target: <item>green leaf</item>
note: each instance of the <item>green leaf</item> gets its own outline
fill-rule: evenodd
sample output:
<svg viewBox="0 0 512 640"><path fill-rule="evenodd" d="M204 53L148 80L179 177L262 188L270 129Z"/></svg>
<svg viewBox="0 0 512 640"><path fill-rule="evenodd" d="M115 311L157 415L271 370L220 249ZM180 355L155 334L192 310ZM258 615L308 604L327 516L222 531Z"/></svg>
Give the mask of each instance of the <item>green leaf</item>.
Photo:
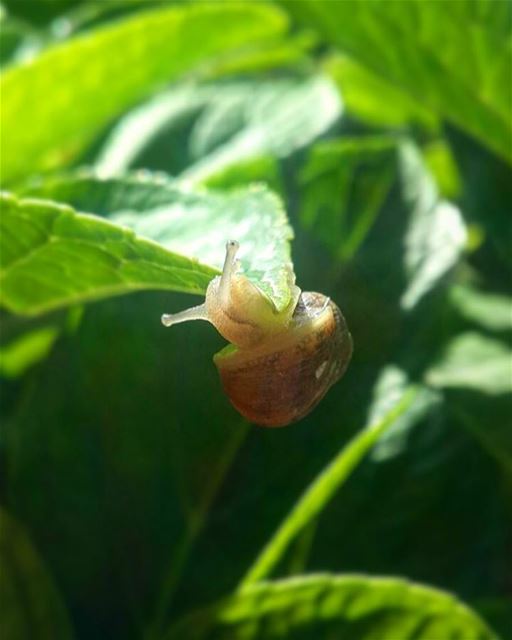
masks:
<svg viewBox="0 0 512 640"><path fill-rule="evenodd" d="M59 333L59 328L51 325L35 329L29 331L5 345L0 346L0 375L7 378L15 378L21 376L32 366L46 357L49 353Z"/></svg>
<svg viewBox="0 0 512 640"><path fill-rule="evenodd" d="M261 4L233 5L204 4L148 11L91 31L49 48L28 64L12 67L4 74L0 86L2 97L1 169L4 182L11 181L31 172L68 163L112 118L144 97L164 82L174 79L193 69L203 61L252 41L279 36L286 28L286 19L278 9Z"/></svg>
<svg viewBox="0 0 512 640"><path fill-rule="evenodd" d="M341 115L342 105L336 88L328 78L319 75L298 79L286 79L255 83L243 83L229 87L224 93L217 91L214 99L203 113L192 134L191 146L193 154L200 159L185 171L181 177L192 182L201 182L230 166L248 159L268 154L283 157L308 144L331 126Z"/></svg>
<svg viewBox="0 0 512 640"><path fill-rule="evenodd" d="M439 406L441 401L441 395L437 392L426 387L418 385L416 399L404 413L395 420L391 428L381 436L372 450L371 455L372 460L380 462L388 460L402 452L406 447L409 434L412 429L435 408ZM381 372L374 387L372 401L367 420L368 424L375 424L386 415L401 398L405 392L410 382L405 371L394 365L388 365Z"/></svg>
<svg viewBox="0 0 512 640"><path fill-rule="evenodd" d="M186 285L179 280L175 283L168 277L157 287L198 293L203 292L208 281L223 265L226 240L235 239L240 242L240 260L245 273L273 302L278 312L284 310L291 301L290 280L290 241L293 235L280 200L265 188L256 186L226 194L213 192L187 190L162 175L136 174L122 178L102 180L94 175L80 172L75 174L47 180L31 190L31 194L68 203L77 210L109 217L119 231L128 228L135 232L139 239L146 238L159 243L154 249L170 256L162 247L174 253L172 259L185 260L176 254L198 259L209 268L187 260L188 267L197 270L200 283L193 281Z"/></svg>
<svg viewBox="0 0 512 640"><path fill-rule="evenodd" d="M165 131L173 130L182 124L185 119L204 108L211 98L211 88L207 85L199 85L195 83L186 83L174 86L170 91L161 92L148 101L138 106L125 115L109 134L101 149L95 162L95 167L101 175L108 177L120 174L133 165L140 153L160 135Z"/></svg>
<svg viewBox="0 0 512 640"><path fill-rule="evenodd" d="M512 330L512 297L508 296L490 293L486 293L467 286L458 285L453 287L450 291L450 299L452 304L461 315L468 320L492 331L501 331Z"/></svg>
<svg viewBox="0 0 512 640"><path fill-rule="evenodd" d="M2 509L0 509L0 557L2 570L0 572L0 600L2 604L2 640L38 640L71 639L73 635L68 615L53 582L24 529Z"/></svg>
<svg viewBox="0 0 512 640"><path fill-rule="evenodd" d="M300 175L300 182L303 189L301 221L305 228L313 232L329 249L334 256L341 260L348 260L356 253L372 226L390 189L394 175L396 140L390 137L369 137L347 138L317 143L311 150L306 164Z"/></svg>
<svg viewBox="0 0 512 640"><path fill-rule="evenodd" d="M192 164L183 174L187 181L204 181L226 170L264 155L283 157L304 146L327 129L341 114L341 102L332 83L322 75L302 78L284 78L265 82L250 80L197 84L185 84L155 98L128 114L113 131L104 146L95 165L105 175L116 175L133 164L140 152L160 134L180 124L186 118L197 117L191 128L188 151Z"/></svg>
<svg viewBox="0 0 512 640"><path fill-rule="evenodd" d="M439 199L438 189L433 179L426 169L419 152L412 144L406 143L401 146L399 152L402 186L406 203L411 208L411 215L406 233L404 258L406 274L408 282L401 299L402 309L411 310L424 295L436 286L439 281L459 260L467 240L467 230L459 209L450 203Z"/></svg>
<svg viewBox="0 0 512 640"><path fill-rule="evenodd" d="M512 163L512 121L510 117L512 90L510 71L512 64L511 13L510 4L505 2L461 0L454 2L426 2L422 0L395 2L358 0L334 3L329 0L280 0L290 12L310 27L314 27L329 41L391 86L410 95L413 99L473 136Z"/></svg>
<svg viewBox="0 0 512 640"><path fill-rule="evenodd" d="M333 78L340 89L347 112L371 126L401 127L410 124L418 124L428 131L436 131L439 127L437 115L427 108L408 93L384 80L379 74L374 73L348 56L336 54L327 58L323 66L324 70Z"/></svg>
<svg viewBox="0 0 512 640"><path fill-rule="evenodd" d="M0 15L0 28L1 32L0 47L0 65L3 67L33 57L42 45L42 36L29 24L10 16L4 16Z"/></svg>
<svg viewBox="0 0 512 640"><path fill-rule="evenodd" d="M314 574L280 581L257 584L207 609L192 614L170 628L164 639L169 640L187 637L191 640L213 638L264 640L275 638L335 638L339 640L434 640L496 640L496 636L476 614L450 593L397 578L372 577L354 574L342 575Z"/></svg>
<svg viewBox="0 0 512 640"><path fill-rule="evenodd" d="M437 362L426 373L426 381L433 386L438 387L468 388L491 395L498 395L512 392L512 351L506 343L475 333L471 332L459 335L450 342Z"/></svg>
<svg viewBox="0 0 512 640"><path fill-rule="evenodd" d="M285 194L278 160L272 156L259 156L229 166L213 175L203 182L204 186L210 188L228 190L250 184L262 182L278 194Z"/></svg>
<svg viewBox="0 0 512 640"><path fill-rule="evenodd" d="M306 62L306 52L315 42L310 33L304 34L300 33L293 36L288 36L286 40L280 40L273 42L259 42L255 44L250 43L245 47L228 52L224 55L219 56L201 66L200 76L209 79L227 76L250 74L278 69L296 69L297 66Z"/></svg>
<svg viewBox="0 0 512 640"><path fill-rule="evenodd" d="M26 315L36 315L64 306L143 289L163 289L196 293L204 292L208 283L218 271L190 259L170 252L154 243L138 237L130 230L93 216L80 214L69 207L51 202L30 199L20 200L11 195L3 194L2 200L0 263L1 305L13 312Z"/></svg>
<svg viewBox="0 0 512 640"><path fill-rule="evenodd" d="M128 114L113 131L102 150L95 166L105 175L115 175L132 165L140 152L160 134L179 124L184 118L195 116L188 143L188 153L191 164L181 175L188 183L205 182L228 169L262 156L270 155L284 157L305 146L328 129L341 115L342 105L336 88L326 76L312 76L274 79L270 81L241 80L225 82L183 85L173 91L165 93Z"/></svg>
<svg viewBox="0 0 512 640"><path fill-rule="evenodd" d="M313 481L300 498L247 572L241 584L241 589L269 575L281 558L291 542L325 507L344 483L366 454L378 440L411 406L417 395L417 389L408 387L397 402L375 423L371 423L352 439L337 455L331 462Z"/></svg>
<svg viewBox="0 0 512 640"><path fill-rule="evenodd" d="M458 260L466 244L466 228L459 210L451 204L440 199L436 183L425 167L420 151L412 143L393 136L369 136L321 142L313 147L300 177L303 188L301 223L319 238L339 260L348 260L352 258L366 238L381 211L394 180L398 173L405 208L404 215L408 216L404 257L407 284L401 302L403 309L410 309L445 276Z"/></svg>
<svg viewBox="0 0 512 640"><path fill-rule="evenodd" d="M446 139L438 138L424 146L422 150L425 163L432 176L434 177L441 195L446 198L453 199L460 197L463 188L461 176L452 151Z"/></svg>

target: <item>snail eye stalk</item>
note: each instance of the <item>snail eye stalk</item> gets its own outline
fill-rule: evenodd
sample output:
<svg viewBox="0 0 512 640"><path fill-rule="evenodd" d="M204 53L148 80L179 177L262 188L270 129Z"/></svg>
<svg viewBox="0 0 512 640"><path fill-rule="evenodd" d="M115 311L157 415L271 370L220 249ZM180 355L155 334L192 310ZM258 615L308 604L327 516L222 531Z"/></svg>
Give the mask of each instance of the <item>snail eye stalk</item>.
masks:
<svg viewBox="0 0 512 640"><path fill-rule="evenodd" d="M218 296L221 304L228 306L230 295L230 289L232 278L237 268L237 263L236 256L240 244L236 241L228 241L226 245L226 253L222 273L219 280ZM206 303L202 304L175 314L162 314L161 321L164 326L169 327L184 322L198 320L212 321L208 313Z"/></svg>
<svg viewBox="0 0 512 640"><path fill-rule="evenodd" d="M227 304L229 300L231 280L233 275L236 271L237 265L236 257L239 247L239 243L235 241L228 241L226 245L226 252L225 259L219 285L219 296L222 304Z"/></svg>

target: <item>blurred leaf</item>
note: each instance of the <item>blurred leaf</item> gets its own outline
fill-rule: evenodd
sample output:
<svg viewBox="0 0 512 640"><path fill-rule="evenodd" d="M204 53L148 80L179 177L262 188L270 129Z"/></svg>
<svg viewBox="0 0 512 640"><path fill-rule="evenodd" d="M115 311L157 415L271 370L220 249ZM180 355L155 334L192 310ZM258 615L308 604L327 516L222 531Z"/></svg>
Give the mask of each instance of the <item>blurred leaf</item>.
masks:
<svg viewBox="0 0 512 640"><path fill-rule="evenodd" d="M286 29L286 20L283 14L273 7L260 4L235 5L227 4L206 4L157 10L140 14L81 35L48 49L30 64L10 68L2 78L2 173L4 182L17 179L30 172L65 164L81 149L115 116L164 82L184 74L206 59L251 41L278 35ZM53 86L50 100L47 96L47 85Z"/></svg>
<svg viewBox="0 0 512 640"><path fill-rule="evenodd" d="M23 3L18 0L3 0L3 3L10 14L20 17L36 24L45 24L60 13L81 4L85 4L88 0L23 0Z"/></svg>
<svg viewBox="0 0 512 640"><path fill-rule="evenodd" d="M213 189L222 189L227 190L246 185L262 182L266 184L271 189L277 193L285 195L283 183L278 160L274 157L269 155L252 158L229 166L215 174L203 182L204 186Z"/></svg>
<svg viewBox="0 0 512 640"><path fill-rule="evenodd" d="M105 216L122 227L128 227L140 237L152 239L170 251L198 259L216 269L221 269L224 260L226 240L233 239L240 241L239 258L246 274L275 304L277 311L283 311L291 301L290 280L290 241L293 235L281 202L274 194L261 186L254 186L226 194L204 191L194 191L181 187L164 175L137 173L123 177L103 180L92 174L78 172L44 181L30 190L31 194L69 203L78 210ZM183 284L178 290L201 293L197 283ZM171 280L166 277L164 288L173 289ZM214 272L197 265L196 269L205 274Z"/></svg>
<svg viewBox="0 0 512 640"><path fill-rule="evenodd" d="M25 373L27 369L46 357L50 351L59 333L59 328L54 326L47 326L32 330L4 345L0 346L0 375L9 378L16 378Z"/></svg>
<svg viewBox="0 0 512 640"><path fill-rule="evenodd" d="M0 30L1 34L0 43L0 66L4 66L32 58L38 51L42 45L42 35L28 24L15 18L0 15Z"/></svg>
<svg viewBox="0 0 512 640"><path fill-rule="evenodd" d="M512 392L512 351L506 343L486 337L477 333L464 333L453 339L448 345L440 358L426 373L426 379L428 383L436 387L442 387L467 388L491 395L498 395Z"/></svg>
<svg viewBox="0 0 512 640"><path fill-rule="evenodd" d="M108 2L97 2L93 0L72 0L71 6L62 8L50 24L51 31L61 38L68 38L86 30L91 30L98 26L104 26L107 22L124 17L131 13L142 10L156 8L163 3L158 0L132 0L128 3L124 0L108 0ZM170 0L168 4L179 4L173 0ZM42 0L35 0L36 4ZM54 3L55 0L47 0Z"/></svg>
<svg viewBox="0 0 512 640"><path fill-rule="evenodd" d="M245 47L227 53L204 63L201 67L199 75L205 78L215 78L226 76L248 74L276 69L294 68L306 62L306 52L316 42L311 33L299 33L281 41L273 42L250 43Z"/></svg>
<svg viewBox="0 0 512 640"><path fill-rule="evenodd" d="M388 640L461 640L496 640L496 636L476 614L454 596L446 592L396 578L381 578L350 574L342 576L323 574L313 574L285 580L257 584L207 609L192 614L170 628L164 638L168 640L186 638L192 639L223 638L236 639L305 638L335 638L339 640L369 639Z"/></svg>
<svg viewBox="0 0 512 640"><path fill-rule="evenodd" d="M456 207L440 199L437 185L425 166L419 150L412 142L392 136L347 138L319 143L312 148L308 161L300 176L300 180L304 188L302 203L301 220L304 226L315 233L338 259L350 260L364 242L382 209L395 178L399 173L403 204L399 209L395 203L385 211L389 234L383 247L380 240L374 241L380 256L389 250L389 258L396 262L388 266L388 273L401 271L400 258L404 261L406 285L401 301L402 308L408 310L415 306L422 297L437 285L439 281L456 264L466 245L467 231L461 215ZM402 242L401 234L405 232L405 253L400 245L390 250L392 243ZM401 221L408 226L403 232L400 227ZM394 223L393 216L399 220Z"/></svg>
<svg viewBox="0 0 512 640"><path fill-rule="evenodd" d="M402 145L399 152L402 184L405 201L411 209L411 216L405 239L405 249L404 260L408 283L401 299L402 308L408 310L415 306L420 299L433 288L439 281L457 262L465 246L467 238L466 226L458 208L447 202L440 200L436 184L425 168L418 150L409 143Z"/></svg>
<svg viewBox="0 0 512 640"><path fill-rule="evenodd" d="M2 640L65 640L73 637L69 619L59 594L51 578L23 528L1 508L0 510L0 557L2 570L0 572L0 600L2 604Z"/></svg>
<svg viewBox="0 0 512 640"><path fill-rule="evenodd" d="M159 135L180 123L185 118L195 115L187 149L191 164L181 176L189 182L205 182L228 169L266 155L284 157L306 145L329 128L341 115L341 103L337 92L330 80L321 75L301 78L277 78L269 81L238 80L198 84L187 84L163 94L128 114L114 130L105 144L95 165L105 175L115 175L132 165L141 151Z"/></svg>
<svg viewBox="0 0 512 640"><path fill-rule="evenodd" d="M417 389L408 386L390 409L374 423L370 423L345 446L320 474L316 477L297 502L247 572L242 582L243 588L269 575L281 558L292 540L302 531L305 526L318 516L344 483L366 454L378 440L411 406L416 399Z"/></svg>
<svg viewBox="0 0 512 640"><path fill-rule="evenodd" d="M194 182L201 182L235 164L267 154L283 157L308 144L325 131L340 117L342 107L336 88L325 76L314 76L301 79L277 79L269 82L249 83L229 86L223 91L216 91L214 99L202 113L192 132L191 144L192 154L200 158L181 175L184 179Z"/></svg>
<svg viewBox="0 0 512 640"><path fill-rule="evenodd" d="M301 221L305 228L313 232L330 250L333 255L341 260L349 260L357 251L374 222L389 191L394 176L395 140L390 137L375 137L346 138L321 142L312 147L308 160L299 177L303 190Z"/></svg>
<svg viewBox="0 0 512 640"><path fill-rule="evenodd" d="M510 81L510 71L512 63L511 8L508 2L462 0L447 3L412 0L408 2L396 2L356 0L352 2L332 2L328 0L280 0L290 12L310 27L315 27L329 41L391 85L410 94L412 98L475 137L511 163L512 158L510 106L512 99L512 85Z"/></svg>
<svg viewBox="0 0 512 640"><path fill-rule="evenodd" d="M501 331L512 330L512 297L503 295L483 292L468 286L457 285L451 288L450 293L450 300L452 304L461 315L468 320L476 323L483 327L492 331Z"/></svg>
<svg viewBox="0 0 512 640"><path fill-rule="evenodd" d="M2 305L15 313L35 315L63 306L143 289L163 289L201 293L217 271L181 255L173 254L154 243L138 237L131 231L96 217L77 213L72 208L51 202L35 200L19 200L5 193L2 197L2 239L0 272Z"/></svg>
<svg viewBox="0 0 512 640"><path fill-rule="evenodd" d="M389 82L348 56L336 54L328 57L324 65L324 69L335 81L340 89L347 111L369 125L374 126L400 127L410 124L418 124L428 131L436 131L439 127L437 115L407 92Z"/></svg>
<svg viewBox="0 0 512 640"><path fill-rule="evenodd" d="M454 199L459 196L463 188L461 176L451 149L448 143L445 139L440 138L429 143L423 147L423 152L424 160L428 169L435 179L437 185L442 196L447 198Z"/></svg>
<svg viewBox="0 0 512 640"><path fill-rule="evenodd" d="M139 154L159 135L164 131L180 125L185 118L204 107L211 98L211 88L193 83L186 83L175 86L172 90L160 93L150 100L137 107L124 116L114 128L103 145L94 166L102 176L108 177L116 175L131 167Z"/></svg>
<svg viewBox="0 0 512 640"><path fill-rule="evenodd" d="M392 458L405 450L410 432L424 417L440 404L441 398L439 393L423 386L418 386L415 400L404 413L396 419L390 429L385 432L378 440L371 453L372 460L380 462ZM367 420L368 424L374 424L384 417L402 397L410 382L405 371L393 365L389 365L384 368L380 374L374 387L372 401Z"/></svg>

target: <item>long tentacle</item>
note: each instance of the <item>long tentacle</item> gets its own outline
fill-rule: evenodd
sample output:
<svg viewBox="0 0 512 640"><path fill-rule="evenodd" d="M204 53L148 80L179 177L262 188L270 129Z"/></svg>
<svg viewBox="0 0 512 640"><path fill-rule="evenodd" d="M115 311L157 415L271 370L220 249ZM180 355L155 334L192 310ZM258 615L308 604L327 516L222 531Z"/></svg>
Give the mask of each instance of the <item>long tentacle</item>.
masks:
<svg viewBox="0 0 512 640"><path fill-rule="evenodd" d="M196 306L175 314L163 314L161 318L162 324L167 327L183 322L191 320L209 320L205 303L200 305Z"/></svg>

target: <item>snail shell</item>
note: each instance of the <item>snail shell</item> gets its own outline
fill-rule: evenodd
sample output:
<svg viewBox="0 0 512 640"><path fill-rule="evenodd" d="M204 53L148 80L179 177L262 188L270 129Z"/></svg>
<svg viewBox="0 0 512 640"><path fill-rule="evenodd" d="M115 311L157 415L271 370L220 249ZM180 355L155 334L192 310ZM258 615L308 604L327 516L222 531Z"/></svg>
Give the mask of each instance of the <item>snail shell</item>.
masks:
<svg viewBox="0 0 512 640"><path fill-rule="evenodd" d="M161 320L166 326L192 319L204 319L213 323L224 337L233 343L214 356L224 390L234 407L248 420L262 426L273 427L284 426L301 419L315 407L332 385L342 377L349 363L353 350L352 339L345 320L336 304L322 294L313 292L302 292L292 284L295 294L290 311L277 318L268 299L245 276L236 273L235 255L239 244L232 242L227 244L226 259L222 275L211 282L207 291L205 304L174 315L164 315Z"/></svg>
<svg viewBox="0 0 512 640"><path fill-rule="evenodd" d="M224 389L234 407L250 421L263 426L275 427L283 426L301 419L311 411L324 396L332 385L342 377L349 363L352 352L352 340L345 321L338 307L321 293L303 292L300 297L288 331L258 348L244 349L229 352L225 355L221 352L213 357L219 371Z"/></svg>

